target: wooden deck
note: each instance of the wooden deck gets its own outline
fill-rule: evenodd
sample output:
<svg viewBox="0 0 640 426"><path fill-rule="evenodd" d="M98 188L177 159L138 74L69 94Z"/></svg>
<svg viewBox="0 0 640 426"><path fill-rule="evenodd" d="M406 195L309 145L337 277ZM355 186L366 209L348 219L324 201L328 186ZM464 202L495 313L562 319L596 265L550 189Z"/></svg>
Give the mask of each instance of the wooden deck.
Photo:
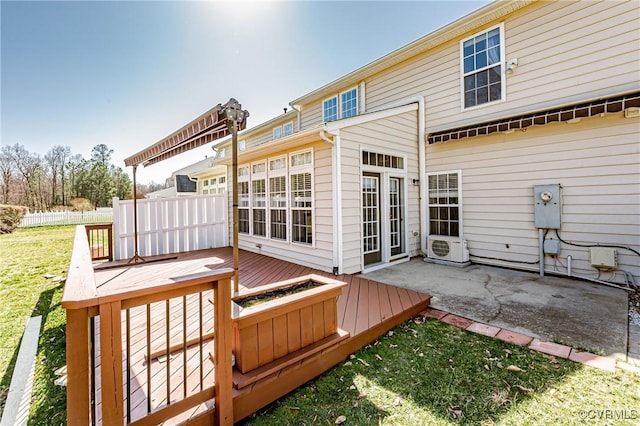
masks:
<svg viewBox="0 0 640 426"><path fill-rule="evenodd" d="M338 325L342 331L335 345L325 341L313 355L304 358L291 356L281 369L276 363L243 375L234 370L234 422L242 419L343 361L350 354L370 343L397 325L414 316L429 305L431 296L379 283L354 274L337 276L250 252L240 251L240 289L252 288L308 274L318 274L348 283L338 301ZM128 342L122 341L123 351L129 346L130 357L123 369L129 377L130 388L124 394L131 395L130 416L125 422L134 422L155 409L186 397L204 384L213 384L213 364L209 358L213 346L210 339L198 344L193 344L200 333L208 336L214 329L211 301L193 294L163 302L158 302L148 308L141 306L128 310L128 323L123 325L122 336L129 335ZM148 259L149 263L128 265L123 261L104 264L95 267L95 281L99 297L104 298L126 289L132 290L175 280L180 277L229 267L233 264L231 247L178 254L167 260ZM202 404L196 409L179 415L169 423L204 424L206 418L202 414L212 407L211 401ZM146 343L149 339L152 343L151 353L187 340L192 342L188 348L180 348L171 356L152 357L151 368L147 368L147 354ZM101 405L98 395L96 403L96 420L101 425ZM96 369L100 368L100 358L96 355ZM96 388L100 387L99 373L96 378ZM170 321L161 320L165 312ZM147 337L147 323L151 330Z"/></svg>

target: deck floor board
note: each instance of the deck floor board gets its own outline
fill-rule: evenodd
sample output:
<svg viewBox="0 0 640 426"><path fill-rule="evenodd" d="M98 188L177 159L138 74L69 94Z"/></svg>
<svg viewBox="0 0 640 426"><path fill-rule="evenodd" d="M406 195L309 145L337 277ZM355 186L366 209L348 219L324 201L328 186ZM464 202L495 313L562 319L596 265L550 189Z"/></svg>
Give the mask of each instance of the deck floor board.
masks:
<svg viewBox="0 0 640 426"><path fill-rule="evenodd" d="M252 288L312 273L340 280L348 283L337 302L338 327L350 334L349 338L308 358L287 366L257 382L233 392L236 420L246 416L330 368L352 353L374 340L396 325L416 314L428 306L431 296L369 280L362 276L345 274L338 276L251 252L240 250L240 288ZM204 358L203 379L205 386L212 386L214 366L209 357L213 349L212 340L203 341L202 353L199 344L174 351L168 360L166 356L151 360L151 395L148 395L146 348L148 343L146 334L147 316L145 307L130 308L131 352L131 404L133 420L145 416L150 397L152 409L162 408L167 404L166 362L172 365L169 394L172 402L183 398L185 377L189 395L200 390L199 358ZM130 288L170 283L181 276L232 267L233 253L231 247L176 254L174 259L129 265L124 262L113 262L117 267L94 270L99 293L107 295ZM183 310L184 302L182 298L172 299L169 319L170 345L179 344L184 340L184 320L186 316L187 340L199 336L199 299L197 293L186 297L186 314ZM167 348L166 336L165 302L156 302L151 306L151 352ZM202 302L203 321L202 332L206 334L213 331L212 291L207 293ZM173 424L207 411L213 404L208 403L184 413L167 424ZM101 405L99 391L96 399L98 424L101 424ZM185 352L187 356L186 373L183 365ZM126 330L123 311L123 337ZM98 375L95 382L99 390L100 379ZM99 354L95 365L100 366Z"/></svg>

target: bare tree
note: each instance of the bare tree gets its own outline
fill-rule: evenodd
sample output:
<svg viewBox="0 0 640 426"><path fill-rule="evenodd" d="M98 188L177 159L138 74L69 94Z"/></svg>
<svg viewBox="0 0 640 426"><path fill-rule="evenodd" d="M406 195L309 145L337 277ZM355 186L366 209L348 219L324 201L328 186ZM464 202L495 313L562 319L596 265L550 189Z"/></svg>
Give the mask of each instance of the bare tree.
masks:
<svg viewBox="0 0 640 426"><path fill-rule="evenodd" d="M44 157L50 173L51 180L50 184L51 188L51 203L55 205L60 203L64 205L65 201L64 190L65 164L71 153L70 147L66 146L56 145L50 149ZM58 186L58 179L62 183ZM60 187L61 191L57 191ZM61 195L61 201L59 196L59 195Z"/></svg>
<svg viewBox="0 0 640 426"><path fill-rule="evenodd" d="M15 171L15 168L13 160L10 154L10 146L3 146L0 150L0 191L2 195L2 203L6 204L10 203L10 193L11 183L13 179Z"/></svg>
<svg viewBox="0 0 640 426"><path fill-rule="evenodd" d="M9 147L8 153L23 180L25 200L27 207L34 208L42 208L39 198L37 192L38 179L42 170L41 159L39 155L30 153L19 143Z"/></svg>

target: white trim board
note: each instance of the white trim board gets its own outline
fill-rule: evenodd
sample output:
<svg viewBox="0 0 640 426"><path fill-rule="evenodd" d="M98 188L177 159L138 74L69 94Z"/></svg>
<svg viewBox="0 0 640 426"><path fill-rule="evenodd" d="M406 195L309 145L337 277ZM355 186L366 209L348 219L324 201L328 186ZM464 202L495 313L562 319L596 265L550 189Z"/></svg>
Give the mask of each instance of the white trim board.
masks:
<svg viewBox="0 0 640 426"><path fill-rule="evenodd" d="M41 316L28 318L27 323L20 347L4 409L0 426L8 426L27 425L30 408L33 379L40 329L42 320Z"/></svg>

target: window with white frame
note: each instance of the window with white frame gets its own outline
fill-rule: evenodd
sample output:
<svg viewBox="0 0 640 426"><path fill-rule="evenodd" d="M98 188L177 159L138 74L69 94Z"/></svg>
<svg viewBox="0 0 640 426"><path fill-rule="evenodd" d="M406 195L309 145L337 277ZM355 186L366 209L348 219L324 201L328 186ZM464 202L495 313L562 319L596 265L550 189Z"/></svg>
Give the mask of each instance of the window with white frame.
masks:
<svg viewBox="0 0 640 426"><path fill-rule="evenodd" d="M312 217L312 185L310 172L290 174L291 202L292 241L305 244L312 244L312 232L313 228Z"/></svg>
<svg viewBox="0 0 640 426"><path fill-rule="evenodd" d="M358 111L357 89L354 88L348 91L344 92L340 94L340 102L341 118L347 118L352 117L357 115Z"/></svg>
<svg viewBox="0 0 640 426"><path fill-rule="evenodd" d="M340 118L347 118L355 116L358 114L358 94L357 87L349 90L342 92L337 96L334 96L323 101L322 107L323 113L323 121L326 122L334 121Z"/></svg>
<svg viewBox="0 0 640 426"><path fill-rule="evenodd" d="M226 190L226 176L222 175L214 177L202 180L201 193L205 195L210 194L223 194Z"/></svg>
<svg viewBox="0 0 640 426"><path fill-rule="evenodd" d="M238 167L238 214L239 218L238 222L239 232L248 234L250 233L249 206L249 165L245 166Z"/></svg>
<svg viewBox="0 0 640 426"><path fill-rule="evenodd" d="M269 160L269 208L270 238L278 240L287 240L287 180L286 171L287 165L286 156Z"/></svg>
<svg viewBox="0 0 640 426"><path fill-rule="evenodd" d="M446 172L444 173L436 173L428 175L429 228L429 235L452 236L460 236L461 200L461 172Z"/></svg>
<svg viewBox="0 0 640 426"><path fill-rule="evenodd" d="M293 121L286 123L282 126L283 128L283 136L288 136L292 134L294 129Z"/></svg>
<svg viewBox="0 0 640 426"><path fill-rule="evenodd" d="M305 151L274 158L239 167L238 185L239 197L239 231L256 236L266 237L276 240L311 245L313 241L313 191L312 186L313 158L312 151Z"/></svg>
<svg viewBox="0 0 640 426"><path fill-rule="evenodd" d="M293 134L293 121L291 121L280 126L274 127L272 131L272 135L273 139L278 139Z"/></svg>
<svg viewBox="0 0 640 426"><path fill-rule="evenodd" d="M266 166L266 162L252 164L251 171L251 203L252 225L252 235L266 237Z"/></svg>
<svg viewBox="0 0 640 426"><path fill-rule="evenodd" d="M465 109L471 107L491 102L502 100L504 95L504 75L502 71L502 65L504 53L504 46L502 30L502 26L498 26L461 42L462 70L463 104Z"/></svg>
<svg viewBox="0 0 640 426"><path fill-rule="evenodd" d="M241 152L246 150L246 141L244 140L242 140L238 142L238 150Z"/></svg>

